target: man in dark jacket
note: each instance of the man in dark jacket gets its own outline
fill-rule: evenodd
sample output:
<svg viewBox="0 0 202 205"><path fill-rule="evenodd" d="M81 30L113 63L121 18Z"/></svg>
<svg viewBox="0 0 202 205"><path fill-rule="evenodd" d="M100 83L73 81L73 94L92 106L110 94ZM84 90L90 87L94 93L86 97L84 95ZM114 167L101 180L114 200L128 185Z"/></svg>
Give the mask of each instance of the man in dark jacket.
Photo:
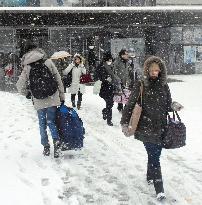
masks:
<svg viewBox="0 0 202 205"><path fill-rule="evenodd" d="M167 82L166 68L164 62L158 57L152 56L147 59L144 64L144 79L142 83L143 85L143 94L142 111L136 132L135 133L135 138L143 142L148 155L147 174L147 179L148 183L153 183L155 188L158 200L165 199L160 162L160 158L162 147L162 135L164 132L165 127L167 123L167 112L172 111L171 101L172 102L170 91ZM136 103L140 99L137 99L139 95L140 89L140 82L136 82L128 103L124 109L122 115L121 123L122 127L122 131L127 135L128 126L133 109Z"/></svg>
<svg viewBox="0 0 202 205"><path fill-rule="evenodd" d="M131 89L133 87L134 81L134 74L133 69L130 63L129 62L129 54L126 49L122 49L119 53L119 55L117 59L115 60L114 65L114 69L115 73L119 78L121 81L122 86L123 90L125 88ZM119 112L122 112L123 108L123 104L122 103L118 103L118 108L117 108Z"/></svg>

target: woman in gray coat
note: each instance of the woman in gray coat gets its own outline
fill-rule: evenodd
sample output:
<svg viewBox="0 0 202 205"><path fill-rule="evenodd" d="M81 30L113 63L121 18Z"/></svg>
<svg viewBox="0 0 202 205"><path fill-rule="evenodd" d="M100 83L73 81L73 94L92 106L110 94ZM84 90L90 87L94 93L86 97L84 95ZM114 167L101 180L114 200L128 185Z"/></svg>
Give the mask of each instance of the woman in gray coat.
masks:
<svg viewBox="0 0 202 205"><path fill-rule="evenodd" d="M54 94L43 99L38 99L32 96L33 103L38 115L40 131L41 139L41 143L44 147L44 149L43 154L46 156L50 155L50 146L47 133L47 125L48 125L52 136L54 147L54 156L55 158L59 157L59 146L60 146L58 130L57 129L55 119L56 121L56 112L57 106L58 106L65 100L63 84L62 83L60 75L57 69L54 64L50 59L46 59L44 51L41 49L36 48L30 51L23 56L23 69L18 81L16 85L19 92L24 95L26 96L28 94L29 90L28 90L30 78L30 72L32 68L31 65L40 61L44 62L45 66L47 66L47 67L53 76L57 83L58 88ZM32 89L31 92L32 94Z"/></svg>
<svg viewBox="0 0 202 205"><path fill-rule="evenodd" d="M148 156L147 171L147 178L148 184L153 183L157 195L157 199L160 200L165 199L162 176L161 172L160 159L162 148L162 136L164 132L167 121L167 113L171 111L173 107L171 103L172 101L170 91L167 82L166 67L163 61L159 57L153 56L147 59L144 64L144 79L141 83L143 84L143 92L142 111L141 115L136 132L135 133L135 138L143 142ZM122 131L127 135L128 126L133 109L135 105L141 99L137 99L140 91L140 82L135 82L130 98L126 106L123 111L122 116L121 123L122 127Z"/></svg>

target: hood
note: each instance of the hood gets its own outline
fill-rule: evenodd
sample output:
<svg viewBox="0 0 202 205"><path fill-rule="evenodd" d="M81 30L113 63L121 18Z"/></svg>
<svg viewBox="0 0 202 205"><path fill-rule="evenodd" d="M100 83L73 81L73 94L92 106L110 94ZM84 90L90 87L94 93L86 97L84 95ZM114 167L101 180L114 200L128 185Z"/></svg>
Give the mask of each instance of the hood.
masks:
<svg viewBox="0 0 202 205"><path fill-rule="evenodd" d="M24 58L23 63L23 65L27 65L37 61L41 59L45 59L46 58L46 54L45 53L42 49L35 49L25 54L23 58Z"/></svg>
<svg viewBox="0 0 202 205"><path fill-rule="evenodd" d="M150 57L145 61L144 66L144 79L143 79L145 86L149 86L150 82L149 81L149 68L152 63L157 63L159 66L161 71L160 73L159 80L161 84L161 85L165 85L167 82L167 71L164 61L160 58L156 56L152 56Z"/></svg>

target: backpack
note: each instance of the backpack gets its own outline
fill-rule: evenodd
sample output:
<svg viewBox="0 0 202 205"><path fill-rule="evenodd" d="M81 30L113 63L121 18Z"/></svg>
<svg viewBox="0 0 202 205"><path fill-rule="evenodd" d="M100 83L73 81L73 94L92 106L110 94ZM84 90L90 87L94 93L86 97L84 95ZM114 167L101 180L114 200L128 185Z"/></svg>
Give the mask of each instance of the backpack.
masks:
<svg viewBox="0 0 202 205"><path fill-rule="evenodd" d="M70 150L81 149L83 146L83 141L85 133L85 128L84 128L82 120L79 117L76 111L72 108L70 108L65 105L61 105L61 106L57 108L56 122L60 138L62 145L62 149L65 150Z"/></svg>
<svg viewBox="0 0 202 205"><path fill-rule="evenodd" d="M39 60L39 61L29 64L31 67L29 77L29 87L32 94L34 98L39 99L44 99L48 97L53 95L57 90L58 89L58 85L56 80L53 75L49 69L45 64L43 60Z"/></svg>

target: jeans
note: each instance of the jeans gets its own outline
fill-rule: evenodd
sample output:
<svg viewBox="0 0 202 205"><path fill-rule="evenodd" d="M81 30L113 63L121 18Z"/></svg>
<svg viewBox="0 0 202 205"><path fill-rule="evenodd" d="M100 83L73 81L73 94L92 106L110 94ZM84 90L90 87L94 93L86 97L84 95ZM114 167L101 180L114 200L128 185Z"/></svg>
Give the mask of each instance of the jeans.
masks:
<svg viewBox="0 0 202 205"><path fill-rule="evenodd" d="M148 158L148 166L153 170L157 170L155 169L160 168L160 159L162 148L162 146L160 145L149 143L144 143L145 148L147 152Z"/></svg>
<svg viewBox="0 0 202 205"><path fill-rule="evenodd" d="M164 193L163 183L161 169L160 163L160 159L162 148L162 146L156 144L148 143L144 143L145 148L147 152L148 157L147 172L147 181L149 180L153 180L154 187L156 192L156 194L163 193Z"/></svg>
<svg viewBox="0 0 202 205"><path fill-rule="evenodd" d="M53 140L59 140L59 136L58 131L56 125L56 113L57 107L55 106L51 106L53 107L50 107L38 110L37 112L39 121L39 125L41 138L41 144L44 146L48 145L49 143L47 132L47 126L48 124L52 137Z"/></svg>

